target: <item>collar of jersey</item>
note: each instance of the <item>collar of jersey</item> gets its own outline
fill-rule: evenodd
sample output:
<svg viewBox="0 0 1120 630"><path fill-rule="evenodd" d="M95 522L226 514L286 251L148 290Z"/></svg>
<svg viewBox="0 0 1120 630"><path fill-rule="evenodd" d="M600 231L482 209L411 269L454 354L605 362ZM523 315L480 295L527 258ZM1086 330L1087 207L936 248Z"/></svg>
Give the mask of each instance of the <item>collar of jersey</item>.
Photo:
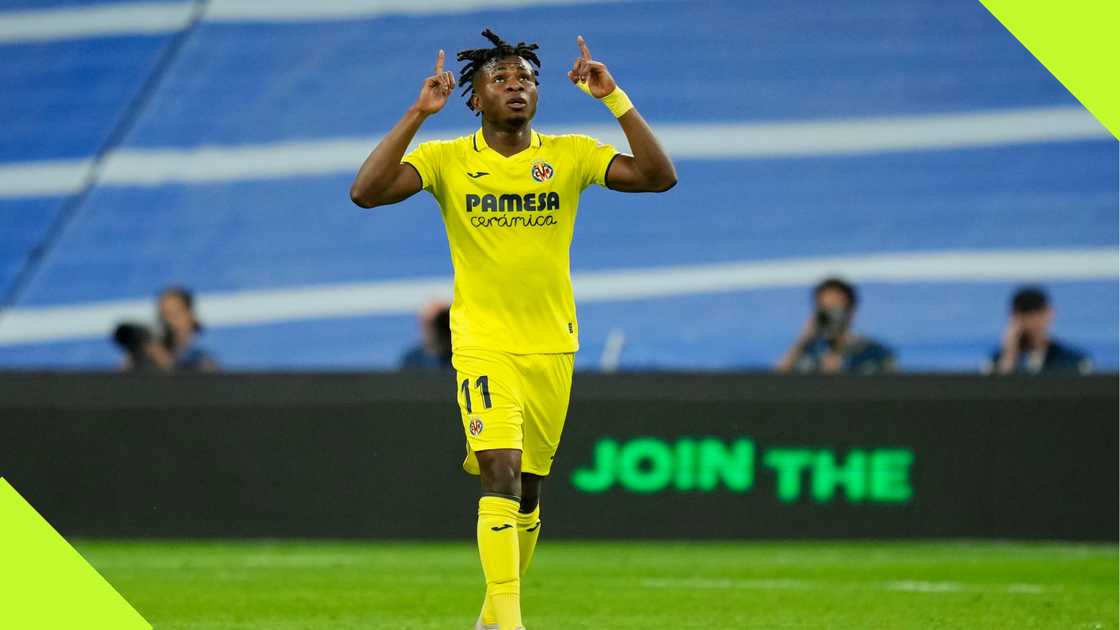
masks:
<svg viewBox="0 0 1120 630"><path fill-rule="evenodd" d="M527 152L542 145L542 140L540 134L534 130L531 130L531 139L529 147L511 156L503 156L494 151L487 145L481 128L475 132L472 143L474 150L479 153L487 151L492 151L498 156L507 159L511 159L525 156Z"/></svg>

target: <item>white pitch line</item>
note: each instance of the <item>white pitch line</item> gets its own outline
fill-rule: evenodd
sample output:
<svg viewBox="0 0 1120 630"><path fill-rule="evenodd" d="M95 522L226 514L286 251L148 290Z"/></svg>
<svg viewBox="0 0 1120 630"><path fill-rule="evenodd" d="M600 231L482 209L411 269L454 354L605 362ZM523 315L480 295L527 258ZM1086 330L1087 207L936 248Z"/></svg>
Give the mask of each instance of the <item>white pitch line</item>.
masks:
<svg viewBox="0 0 1120 630"><path fill-rule="evenodd" d="M1120 252L1115 248L1090 248L1065 250L1045 249L918 252L846 257L809 258L720 264L688 265L577 273L572 277L577 300L580 304L658 298L785 287L808 286L827 275L843 275L859 282L949 282L1115 280L1120 274ZM197 296L202 317L210 327L259 325L291 321L413 313L432 298L451 295L451 282L444 277L203 294ZM0 346L61 341L106 336L114 324L124 319L147 320L153 311L153 299L147 298L46 307L18 308L0 313Z"/></svg>
<svg viewBox="0 0 1120 630"><path fill-rule="evenodd" d="M906 580L902 581L887 582L880 586L885 590L891 591L906 592L937 593L960 592L964 591L966 587L963 583L957 582L939 582Z"/></svg>
<svg viewBox="0 0 1120 630"><path fill-rule="evenodd" d="M804 591L837 590L869 590L914 593L963 593L996 592L1015 594L1044 594L1047 589L1041 585L1020 583L1006 584L973 584L951 581L918 581L862 582L830 582L796 579L717 579L695 578L650 578L639 581L643 588L686 590L781 590Z"/></svg>
<svg viewBox="0 0 1120 630"><path fill-rule="evenodd" d="M800 579L729 579L707 578L649 578L641 580L640 584L647 588L715 590L733 589L756 590L819 590L825 586L819 583Z"/></svg>
<svg viewBox="0 0 1120 630"><path fill-rule="evenodd" d="M931 151L1038 143L1112 139L1110 133L1080 106L1060 106L959 113L767 123L735 122L655 125L660 140L676 160L753 159L851 155L912 151ZM100 165L97 176L99 186L140 187L173 184L202 184L346 174L352 174L379 139L371 136L260 144L180 148L124 149L111 152ZM61 195L78 191L90 160L39 162L0 164L0 198ZM628 145L617 124L569 124L548 133L585 133L625 150ZM413 142L471 134L473 129L423 133Z"/></svg>

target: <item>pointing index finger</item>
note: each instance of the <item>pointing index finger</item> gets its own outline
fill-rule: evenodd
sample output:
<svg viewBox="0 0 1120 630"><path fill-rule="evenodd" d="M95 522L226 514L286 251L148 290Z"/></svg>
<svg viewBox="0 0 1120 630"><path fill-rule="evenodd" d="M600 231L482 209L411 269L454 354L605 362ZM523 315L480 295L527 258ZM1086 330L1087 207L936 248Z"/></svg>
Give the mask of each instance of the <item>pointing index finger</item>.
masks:
<svg viewBox="0 0 1120 630"><path fill-rule="evenodd" d="M585 40L582 35L577 35L577 44L579 45L581 52L581 57L587 61L591 61L592 57Z"/></svg>
<svg viewBox="0 0 1120 630"><path fill-rule="evenodd" d="M435 75L438 76L442 75L445 56L445 51L441 48L438 53L435 68Z"/></svg>

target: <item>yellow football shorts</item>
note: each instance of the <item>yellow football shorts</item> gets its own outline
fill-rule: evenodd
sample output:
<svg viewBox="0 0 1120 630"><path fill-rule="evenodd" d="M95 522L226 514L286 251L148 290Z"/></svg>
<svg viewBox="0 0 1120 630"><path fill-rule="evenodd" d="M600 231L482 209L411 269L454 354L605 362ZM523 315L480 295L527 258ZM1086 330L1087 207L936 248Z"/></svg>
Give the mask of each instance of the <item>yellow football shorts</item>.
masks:
<svg viewBox="0 0 1120 630"><path fill-rule="evenodd" d="M452 361L456 374L457 396L467 443L467 455L462 467L467 473L479 475L479 465L474 452L493 449L517 449L522 451L522 472L548 476L559 444L568 409L574 362L574 353L520 355L479 349L459 349L453 355Z"/></svg>

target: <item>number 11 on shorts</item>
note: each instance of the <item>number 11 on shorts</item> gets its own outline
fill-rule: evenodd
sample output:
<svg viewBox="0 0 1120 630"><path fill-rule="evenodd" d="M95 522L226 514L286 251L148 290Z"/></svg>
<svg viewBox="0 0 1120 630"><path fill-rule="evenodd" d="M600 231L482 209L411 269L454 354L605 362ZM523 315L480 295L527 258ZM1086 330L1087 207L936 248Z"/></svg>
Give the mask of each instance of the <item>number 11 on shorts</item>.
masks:
<svg viewBox="0 0 1120 630"><path fill-rule="evenodd" d="M475 386L482 393L484 408L488 409L492 406L487 375L480 375L475 382ZM466 409L468 413L472 413L472 405L470 393L470 378L462 380L461 388L464 398Z"/></svg>

